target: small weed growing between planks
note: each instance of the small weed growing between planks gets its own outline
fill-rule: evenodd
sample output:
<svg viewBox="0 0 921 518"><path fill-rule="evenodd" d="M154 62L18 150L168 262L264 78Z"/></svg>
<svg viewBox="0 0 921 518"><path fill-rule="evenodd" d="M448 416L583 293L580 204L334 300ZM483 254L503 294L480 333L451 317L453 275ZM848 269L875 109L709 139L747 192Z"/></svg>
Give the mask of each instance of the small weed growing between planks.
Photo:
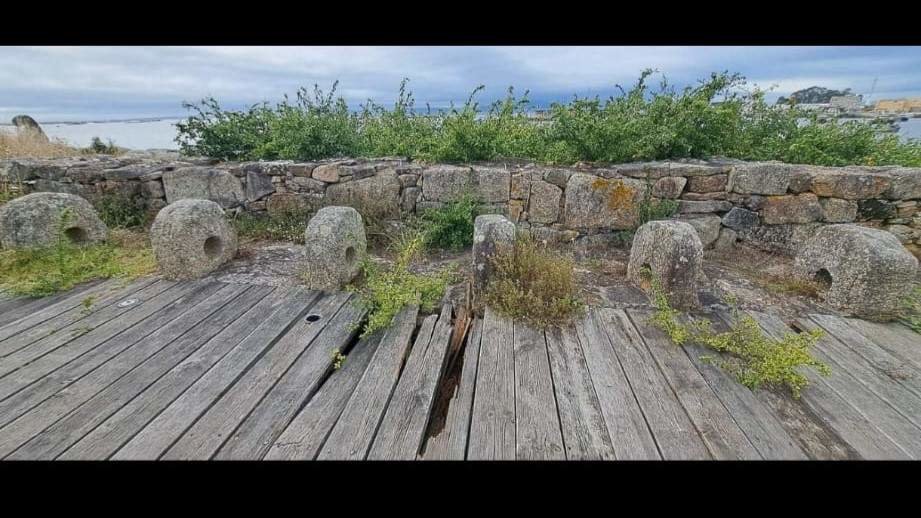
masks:
<svg viewBox="0 0 921 518"><path fill-rule="evenodd" d="M808 378L796 369L806 366L813 368L822 375L830 375L830 367L812 356L810 350L824 334L820 329L799 334L787 332L780 341L767 336L751 316L742 314L737 308L733 309L732 320L728 331L718 333L712 330L710 321L697 319L688 325L679 321L680 313L671 306L658 278L648 269L643 273L650 283L656 311L651 320L652 324L666 333L675 344L695 343L727 355L718 357L706 356L701 359L721 367L750 389L754 390L764 385L773 386L786 386L796 399L808 384Z"/></svg>

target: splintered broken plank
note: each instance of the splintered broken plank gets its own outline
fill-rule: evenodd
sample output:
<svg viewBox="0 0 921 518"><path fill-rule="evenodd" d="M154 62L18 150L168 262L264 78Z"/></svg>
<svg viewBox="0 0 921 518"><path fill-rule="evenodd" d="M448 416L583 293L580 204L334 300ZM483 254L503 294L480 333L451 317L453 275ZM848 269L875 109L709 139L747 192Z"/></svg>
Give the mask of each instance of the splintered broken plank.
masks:
<svg viewBox="0 0 921 518"><path fill-rule="evenodd" d="M347 302L351 295L347 293L336 293L326 296L314 311L321 318L313 321L305 319L298 325L294 327L266 353L225 393L205 411L161 457L171 460L203 460L211 458L283 375L310 345L315 337L333 320L340 309Z"/></svg>
<svg viewBox="0 0 921 518"><path fill-rule="evenodd" d="M444 427L441 433L429 439L423 456L423 460L464 460L466 453L470 421L481 341L482 319L476 319L473 323L463 354L463 362L461 376L455 391L449 403Z"/></svg>
<svg viewBox="0 0 921 518"><path fill-rule="evenodd" d="M471 421L467 458L471 460L515 460L516 456L515 383L514 376L514 329L512 321L499 315L488 307L485 311Z"/></svg>
<svg viewBox="0 0 921 518"><path fill-rule="evenodd" d="M365 459L381 419L395 387L414 331L419 308L413 305L404 308L395 316L350 399L317 458L321 460L361 460ZM420 330L417 344L424 343L429 338Z"/></svg>
<svg viewBox="0 0 921 518"><path fill-rule="evenodd" d="M342 367L334 372L310 401L295 417L274 443L264 458L266 460L314 460L329 433L335 424L369 363L384 333L383 329L379 330L360 340L348 354Z"/></svg>
<svg viewBox="0 0 921 518"><path fill-rule="evenodd" d="M452 333L452 304L444 304L430 340L424 341L423 347L417 350L415 345L401 375L371 448L368 456L369 460L415 460L419 454L430 415L439 381L445 369L446 356Z"/></svg>
<svg viewBox="0 0 921 518"><path fill-rule="evenodd" d="M336 351L344 351L358 331L358 327L366 314L366 310L354 301L344 305L335 316L312 341L307 349L288 370L224 444L214 458L221 460L254 460L262 458L295 415L314 394L322 382L333 369Z"/></svg>

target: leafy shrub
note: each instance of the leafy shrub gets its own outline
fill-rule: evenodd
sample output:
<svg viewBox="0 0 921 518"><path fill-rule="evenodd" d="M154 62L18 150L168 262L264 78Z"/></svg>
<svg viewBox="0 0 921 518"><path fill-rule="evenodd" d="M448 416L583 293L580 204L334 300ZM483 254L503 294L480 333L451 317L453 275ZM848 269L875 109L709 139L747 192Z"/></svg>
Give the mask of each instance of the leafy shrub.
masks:
<svg viewBox="0 0 921 518"><path fill-rule="evenodd" d="M101 139L97 136L93 136L90 145L87 149L88 152L98 154L115 155L119 154L123 151L116 146L114 142L109 138L108 143L103 143Z"/></svg>
<svg viewBox="0 0 921 518"><path fill-rule="evenodd" d="M431 311L442 296L448 284L455 277L451 271L444 269L433 274L422 274L412 273L409 268L424 246L424 236L418 233L414 237L403 240L401 249L397 251L396 262L388 267L376 264L366 257L362 260L361 269L364 279L363 286L351 288L357 292L362 303L370 312L361 336L366 336L377 330L389 326L394 316L407 305L418 304L423 311Z"/></svg>
<svg viewBox="0 0 921 518"><path fill-rule="evenodd" d="M99 278L133 278L156 272L156 262L145 236L122 230L112 230L106 243L81 246L73 244L62 233L56 244L50 247L43 248L0 251L0 285L17 295L44 296L70 289L80 283ZM62 229L69 215L66 211L62 216Z"/></svg>
<svg viewBox="0 0 921 518"><path fill-rule="evenodd" d="M572 260L528 237L519 237L512 246L501 246L492 260L493 274L485 293L485 303L497 311L511 318L520 319L541 328L564 323L582 311L584 306L578 298L574 275L574 265Z"/></svg>
<svg viewBox="0 0 921 518"><path fill-rule="evenodd" d="M419 218L425 234L425 243L427 247L452 250L459 250L472 245L475 219L479 212L480 205L476 198L470 193L465 193L456 199L439 208L424 211Z"/></svg>
<svg viewBox="0 0 921 518"><path fill-rule="evenodd" d="M740 383L753 390L763 385L778 386L786 385L797 399L802 389L808 385L808 379L796 369L805 366L813 367L822 375L830 374L829 367L811 355L810 350L824 334L818 329L802 334L788 333L778 341L766 335L756 321L750 315L742 315L737 309L733 310L731 323L728 331L718 333L713 331L708 320L696 320L689 325L679 321L680 312L671 307L659 280L648 269L643 273L651 282L654 304L656 311L651 320L652 324L665 332L675 344L695 343L728 355L716 358L708 356L701 359L717 365L735 377Z"/></svg>
<svg viewBox="0 0 921 518"><path fill-rule="evenodd" d="M108 194L103 196L96 201L95 206L100 217L107 226L111 228L128 228L144 226L148 221L148 216L147 212L136 204L134 199L130 197L113 194Z"/></svg>
<svg viewBox="0 0 921 518"><path fill-rule="evenodd" d="M655 90L649 86L650 70L646 70L632 87L606 99L574 97L571 101L552 104L547 121L537 122L527 116L528 94L518 97L512 88L483 112L475 99L484 87L476 87L463 105L434 113L429 108L423 113L416 112L413 97L404 79L392 110L368 101L360 113L351 113L343 97L334 98L337 82L327 95L315 86L312 95L301 88L293 105L286 99L273 107L265 103L241 111L223 110L214 98L183 106L194 113L178 125L178 142L183 152L227 159L291 159L310 160L329 157L399 155L431 161L469 161L520 158L556 163L583 161L617 162L719 156L753 160L770 160L821 165L921 165L921 141L902 142L897 135L880 133L878 127L858 122L820 122L815 115L790 106L766 104L762 90L747 91L745 79L737 74L715 73L695 86L677 90L663 77Z"/></svg>

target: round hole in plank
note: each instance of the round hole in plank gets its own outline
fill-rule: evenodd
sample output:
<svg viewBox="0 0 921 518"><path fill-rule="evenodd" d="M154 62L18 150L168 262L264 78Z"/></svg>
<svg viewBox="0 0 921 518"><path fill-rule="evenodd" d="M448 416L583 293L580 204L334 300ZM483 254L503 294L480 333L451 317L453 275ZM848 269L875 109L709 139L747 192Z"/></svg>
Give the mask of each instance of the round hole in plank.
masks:
<svg viewBox="0 0 921 518"><path fill-rule="evenodd" d="M310 323L318 321L321 318L320 315L313 314L306 317L305 320Z"/></svg>

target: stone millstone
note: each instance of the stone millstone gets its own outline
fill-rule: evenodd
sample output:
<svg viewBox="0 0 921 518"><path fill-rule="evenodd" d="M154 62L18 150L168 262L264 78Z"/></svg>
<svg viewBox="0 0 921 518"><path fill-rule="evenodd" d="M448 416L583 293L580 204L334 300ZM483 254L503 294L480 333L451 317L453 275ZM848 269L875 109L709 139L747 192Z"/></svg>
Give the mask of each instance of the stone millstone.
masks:
<svg viewBox="0 0 921 518"><path fill-rule="evenodd" d="M353 207L329 206L321 209L310 219L305 232L306 282L311 289L339 290L349 282L358 274L361 258L365 255L367 247L364 225L361 216Z"/></svg>
<svg viewBox="0 0 921 518"><path fill-rule="evenodd" d="M633 241L627 272L628 279L642 285L645 280L642 273L646 265L659 280L668 297L670 303L676 307L688 309L699 307L698 288L699 281L703 276L702 270L703 250L701 241L695 228L686 222L678 221L652 221L641 226L637 231Z"/></svg>
<svg viewBox="0 0 921 518"><path fill-rule="evenodd" d="M13 200L0 207L0 244L4 248L39 248L55 245L61 237L78 244L100 242L106 240L108 230L90 203L83 198L72 194L43 192L30 194Z"/></svg>
<svg viewBox="0 0 921 518"><path fill-rule="evenodd" d="M474 277L474 294L484 293L493 272L491 259L496 254L500 247L514 245L516 225L502 215L482 215L476 217L474 225L474 236L472 248Z"/></svg>
<svg viewBox="0 0 921 518"><path fill-rule="evenodd" d="M236 253L238 244L236 232L226 219L220 205L210 200L190 199L183 199L170 204L159 212L150 230L151 244L162 275L170 280L184 280L197 278L216 269L234 257Z"/></svg>
<svg viewBox="0 0 921 518"><path fill-rule="evenodd" d="M829 286L824 295L826 302L855 316L872 320L885 321L897 317L902 303L914 287L919 261L900 244L897 238L886 231L848 224L825 226L817 230L796 255L795 274L804 279L817 281Z"/></svg>

